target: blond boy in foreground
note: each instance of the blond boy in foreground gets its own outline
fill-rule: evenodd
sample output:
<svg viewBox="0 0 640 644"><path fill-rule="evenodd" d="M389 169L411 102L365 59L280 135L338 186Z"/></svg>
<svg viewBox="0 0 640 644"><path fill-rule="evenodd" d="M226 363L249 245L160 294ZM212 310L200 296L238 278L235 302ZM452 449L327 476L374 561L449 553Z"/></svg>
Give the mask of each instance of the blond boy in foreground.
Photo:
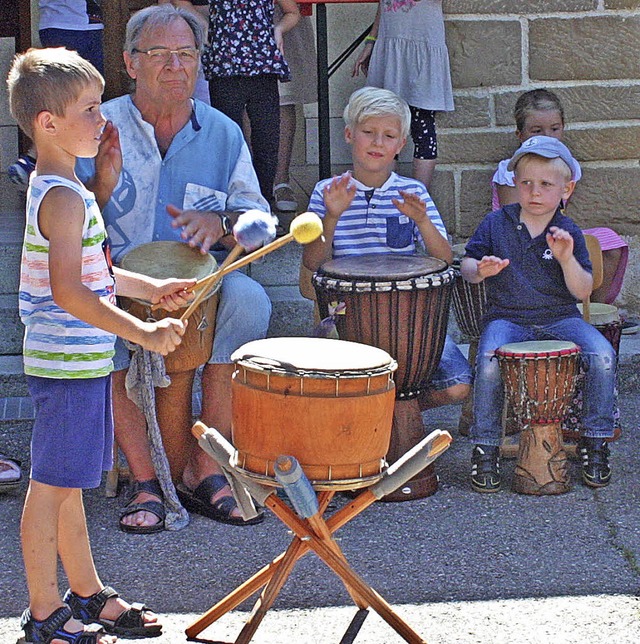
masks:
<svg viewBox="0 0 640 644"><path fill-rule="evenodd" d="M112 644L117 638L107 633L140 636L157 636L162 628L155 614L141 604L129 605L99 579L92 557L82 498L82 488L98 487L103 470L110 469L113 440L110 393L113 347L116 334L164 356L175 349L181 341L186 325L169 317L157 323L142 322L119 309L114 301L116 292L162 304L167 310L177 310L188 302L185 290L192 281L154 280L112 267L101 214L93 195L78 180L74 171L77 157L95 157L102 136L110 136L100 109L104 81L95 68L76 53L62 49L31 50L15 57L8 79L11 110L22 130L36 143L38 161L27 192L27 218L21 265L20 314L25 327L24 368L36 412L31 445L31 475L20 526L30 605L20 620L26 644ZM63 600L58 591L57 566L59 555L70 586ZM116 155L107 160L118 173Z"/></svg>

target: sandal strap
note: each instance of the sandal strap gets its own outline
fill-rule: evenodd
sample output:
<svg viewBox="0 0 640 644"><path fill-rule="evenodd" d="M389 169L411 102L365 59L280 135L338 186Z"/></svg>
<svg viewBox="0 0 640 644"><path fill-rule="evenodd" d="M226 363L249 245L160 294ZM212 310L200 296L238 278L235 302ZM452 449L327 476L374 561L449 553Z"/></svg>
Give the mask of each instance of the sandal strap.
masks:
<svg viewBox="0 0 640 644"><path fill-rule="evenodd" d="M206 477L193 491L193 495L207 502L213 496L222 490L225 486L229 485L227 478L224 474L216 474Z"/></svg>
<svg viewBox="0 0 640 644"><path fill-rule="evenodd" d="M111 586L105 586L102 590L88 597L83 597L70 590L64 595L64 600L69 606L75 618L87 623L98 620L105 605L109 599L119 597L119 595Z"/></svg>
<svg viewBox="0 0 640 644"><path fill-rule="evenodd" d="M16 466L20 469L22 465L22 461L13 457L0 453L0 461L3 461Z"/></svg>
<svg viewBox="0 0 640 644"><path fill-rule="evenodd" d="M162 501L164 498L163 492L158 479L151 479L146 481L134 481L130 486L127 500L127 504L131 503L140 493L144 492L158 497Z"/></svg>
<svg viewBox="0 0 640 644"><path fill-rule="evenodd" d="M34 619L29 608L25 610L21 618L20 625L25 634L25 639L36 644L48 644L55 639L66 641L70 644L96 644L99 637L106 633L105 629L97 624L92 624L75 633L64 630L64 626L73 616L71 609L68 605L64 605L53 612L47 619L40 621Z"/></svg>
<svg viewBox="0 0 640 644"><path fill-rule="evenodd" d="M32 639L35 641L48 641L52 639L55 632L61 629L73 616L69 606L65 605L57 609L44 620L40 621L34 619L29 608L24 611L21 618L20 625L24 631L27 639Z"/></svg>
<svg viewBox="0 0 640 644"><path fill-rule="evenodd" d="M131 603L130 608L120 614L120 616L115 620L114 625L115 628L138 628L146 626L143 616L145 612L152 612L145 604L138 602Z"/></svg>
<svg viewBox="0 0 640 644"><path fill-rule="evenodd" d="M292 189L290 184L286 182L282 182L284 183L279 183L275 185L274 186L273 190L274 192L281 188L287 188Z"/></svg>
<svg viewBox="0 0 640 644"><path fill-rule="evenodd" d="M121 510L119 518L122 519L130 515L140 511L145 511L150 512L156 516L162 522L166 517L166 511L163 503L156 501L145 501L138 503L129 503Z"/></svg>

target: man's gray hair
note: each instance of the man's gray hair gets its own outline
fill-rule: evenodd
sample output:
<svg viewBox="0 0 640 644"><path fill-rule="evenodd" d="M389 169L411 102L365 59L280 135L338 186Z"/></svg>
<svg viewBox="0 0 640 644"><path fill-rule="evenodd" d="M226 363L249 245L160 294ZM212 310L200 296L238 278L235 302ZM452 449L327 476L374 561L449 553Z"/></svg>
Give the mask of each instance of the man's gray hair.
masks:
<svg viewBox="0 0 640 644"><path fill-rule="evenodd" d="M161 5L153 5L136 12L127 23L124 50L130 54L137 49L142 32L148 28L165 27L178 19L183 19L189 26L193 33L197 49L202 52L205 36L203 28L197 17L185 9L177 8L170 4Z"/></svg>

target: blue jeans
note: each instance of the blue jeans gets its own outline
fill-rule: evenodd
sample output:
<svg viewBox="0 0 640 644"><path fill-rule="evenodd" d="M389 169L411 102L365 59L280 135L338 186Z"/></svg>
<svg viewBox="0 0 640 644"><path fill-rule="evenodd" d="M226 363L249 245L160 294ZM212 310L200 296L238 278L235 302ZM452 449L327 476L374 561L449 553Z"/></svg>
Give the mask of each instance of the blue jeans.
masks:
<svg viewBox="0 0 640 644"><path fill-rule="evenodd" d="M225 276L222 283L216 319L216 326L212 354L209 363L220 364L231 364L231 354L242 345L250 341L264 338L268 330L271 312L271 302L261 285L240 271L234 271ZM129 353L122 340L118 339L115 346L114 367L116 371L128 368L129 362Z"/></svg>
<svg viewBox="0 0 640 644"><path fill-rule="evenodd" d="M472 374L470 366L467 360L461 351L451 338L447 335L439 364L433 374L430 382L426 388L432 390L444 390L458 384L471 384L472 380Z"/></svg>
<svg viewBox="0 0 640 644"><path fill-rule="evenodd" d="M474 424L471 429L471 438L477 444L499 446L501 441L501 423L504 395L498 360L494 356L495 350L506 343L540 340L560 340L573 342L580 347L582 360L585 370L584 399L582 433L585 437L604 438L613 436L614 387L616 375L615 362L615 351L607 339L594 327L580 318L567 318L545 325L524 326L501 320L494 320L486 325L480 338L477 355L473 405L474 415Z"/></svg>

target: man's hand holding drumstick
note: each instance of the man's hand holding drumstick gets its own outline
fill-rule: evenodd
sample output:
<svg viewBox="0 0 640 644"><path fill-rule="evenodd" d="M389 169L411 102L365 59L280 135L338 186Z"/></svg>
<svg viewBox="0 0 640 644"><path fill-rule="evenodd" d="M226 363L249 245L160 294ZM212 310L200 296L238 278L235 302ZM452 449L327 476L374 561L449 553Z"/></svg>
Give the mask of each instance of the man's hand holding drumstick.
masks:
<svg viewBox="0 0 640 644"><path fill-rule="evenodd" d="M310 243L322 235L322 220L314 213L307 212L300 215L292 221L289 233L278 239L259 248L241 259L234 260L245 250L258 247L271 237L275 237L275 224L272 233L269 223L265 218L270 216L258 211L248 211L239 217L233 231L234 237L238 243L217 271L211 275L198 281L195 286L199 291L196 297L180 319L185 321L197 307L204 297L211 289L225 274L242 267L269 253L280 248L294 239L302 244Z"/></svg>

